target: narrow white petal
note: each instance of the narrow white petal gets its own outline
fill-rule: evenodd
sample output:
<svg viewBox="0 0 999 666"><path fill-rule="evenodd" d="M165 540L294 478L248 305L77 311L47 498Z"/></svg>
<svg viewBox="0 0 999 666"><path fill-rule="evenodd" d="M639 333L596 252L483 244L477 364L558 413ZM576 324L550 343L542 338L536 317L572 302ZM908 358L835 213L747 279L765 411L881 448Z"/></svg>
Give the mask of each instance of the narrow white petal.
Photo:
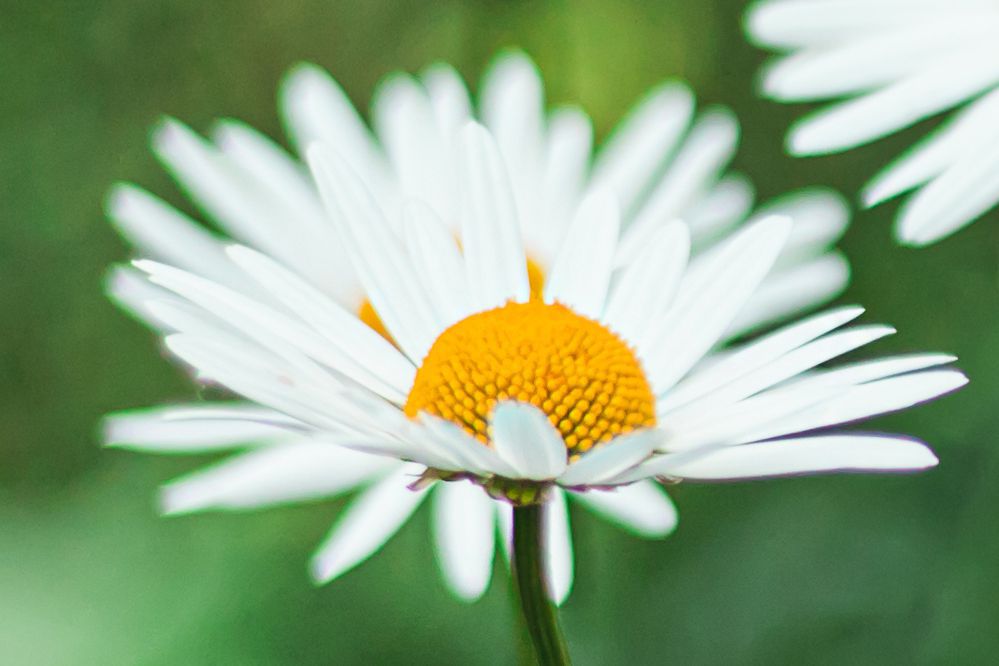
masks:
<svg viewBox="0 0 999 666"><path fill-rule="evenodd" d="M939 21L961 8L969 12L983 5L979 0L953 0L943 3L938 0L881 0L874 2L867 0L814 0L807 2L796 0L768 0L752 5L746 15L746 30L751 39L759 44L781 49L826 44L881 30L905 22Z"/></svg>
<svg viewBox="0 0 999 666"><path fill-rule="evenodd" d="M689 125L694 109L694 99L690 89L680 82L670 81L654 88L639 101L613 131L595 161L591 183L593 187L607 188L616 193L625 216L630 214L660 168L670 156Z"/></svg>
<svg viewBox="0 0 999 666"><path fill-rule="evenodd" d="M942 174L912 197L901 210L895 231L900 240L911 245L927 245L948 236L969 223L999 203L999 137L990 145L981 147L969 157L963 159Z"/></svg>
<svg viewBox="0 0 999 666"><path fill-rule="evenodd" d="M538 198L545 150L544 105L544 91L540 73L534 63L522 52L509 51L499 55L484 76L481 95L481 115L484 124L495 138L499 151L508 170L508 175L517 209L522 217L533 208Z"/></svg>
<svg viewBox="0 0 999 666"><path fill-rule="evenodd" d="M555 489L550 500L544 504L544 522L547 531L546 552L549 593L552 599L557 605L561 605L568 597L572 587L574 575L574 568L572 538L569 516L565 493Z"/></svg>
<svg viewBox="0 0 999 666"><path fill-rule="evenodd" d="M709 256L702 256L698 266L689 272L672 307L645 340L640 341L639 349L655 351L647 360L649 373L657 393L662 393L682 378L719 339L772 266L790 231L790 221L785 218L768 218L746 228L725 244L711 252Z"/></svg>
<svg viewBox="0 0 999 666"><path fill-rule="evenodd" d="M661 432L656 429L648 429L616 437L610 441L598 446L575 461L558 477L557 482L564 487L573 487L591 485L599 485L609 479L617 476L647 458L663 439Z"/></svg>
<svg viewBox="0 0 999 666"><path fill-rule="evenodd" d="M448 465L434 465L440 469L459 471L467 471L485 476L494 474L514 479L518 474L512 466L503 460L498 452L476 439L455 423L426 413L421 413L418 425L425 429L424 433L417 431L411 435L418 439L418 446L430 449L449 459Z"/></svg>
<svg viewBox="0 0 999 666"><path fill-rule="evenodd" d="M663 537L673 532L678 522L677 509L666 492L659 484L651 481L640 481L629 485L618 486L610 490L591 490L584 492L572 493L571 497L593 511L628 531L639 536L649 538Z"/></svg>
<svg viewBox="0 0 999 666"><path fill-rule="evenodd" d="M945 124L936 130L874 177L865 187L862 194L862 200L866 206L873 206L932 179L962 159L977 152L979 147L999 139L999 87L969 105Z"/></svg>
<svg viewBox="0 0 999 666"><path fill-rule="evenodd" d="M735 350L716 363L693 373L664 396L659 404L659 409L665 413L673 411L724 386L728 383L771 362L809 342L835 329L860 316L863 312L863 308L851 306L831 310L787 326Z"/></svg>
<svg viewBox="0 0 999 666"><path fill-rule="evenodd" d="M453 205L457 193L453 191L453 158L449 146L439 130L429 98L424 88L408 75L400 73L389 76L379 86L372 105L375 127L405 196L419 198L428 203L448 220L458 215ZM388 210L388 215L394 216L395 210Z"/></svg>
<svg viewBox="0 0 999 666"><path fill-rule="evenodd" d="M292 211L271 197L249 173L222 153L218 149L178 121L167 118L153 135L153 149L157 156L194 200L225 228L234 238L261 248L293 264L304 251L309 252L309 239L303 236ZM296 233L290 233L286 227L290 224Z"/></svg>
<svg viewBox="0 0 999 666"><path fill-rule="evenodd" d="M731 338L783 320L802 311L824 304L841 294L849 282L850 264L841 252L833 251L782 270L773 270L750 298L743 309L728 329L726 337Z"/></svg>
<svg viewBox="0 0 999 666"><path fill-rule="evenodd" d="M510 300L521 302L528 300L529 292L525 251L521 239L517 213L505 165L493 140L487 130L478 124L470 123L462 130L461 141L464 164L462 168L464 200L461 229L461 236L469 286L477 309L487 309L500 306Z"/></svg>
<svg viewBox="0 0 999 666"><path fill-rule="evenodd" d="M952 370L937 370L904 375L878 380L849 388L837 397L826 400L810 408L773 423L748 435L753 439L768 439L865 419L878 415L905 409L956 390L966 384L968 380L962 373Z"/></svg>
<svg viewBox="0 0 999 666"><path fill-rule="evenodd" d="M686 208L708 193L715 184L725 166L732 160L738 141L739 129L737 120L729 110L722 108L714 108L701 114L661 180L655 186L650 195L622 236L618 260L619 266L631 259L660 225L683 214Z"/></svg>
<svg viewBox="0 0 999 666"><path fill-rule="evenodd" d="M999 68L995 63L999 47L990 44L986 47L969 47L889 86L813 114L796 123L789 133L787 143L789 150L796 155L810 155L834 152L858 146L899 130L934 114L952 107L986 90L999 83ZM961 76L954 76L953 72L961 72Z"/></svg>
<svg viewBox="0 0 999 666"><path fill-rule="evenodd" d="M130 184L118 184L112 189L107 202L107 212L110 219L124 236L144 255L166 262L234 287L245 284L246 280L235 271L224 254L222 241L194 221L143 189Z"/></svg>
<svg viewBox="0 0 999 666"><path fill-rule="evenodd" d="M686 267L690 249L690 238L687 226L678 221L666 225L658 231L631 263L623 269L616 280L601 320L628 341L643 340L650 324L667 311L679 286Z"/></svg>
<svg viewBox="0 0 999 666"><path fill-rule="evenodd" d="M153 328L162 333L173 332L171 327L154 315L149 306L150 302L167 301L183 304L183 299L169 291L150 282L146 275L130 266L117 265L112 267L105 278L105 291L114 303L142 323Z"/></svg>
<svg viewBox="0 0 999 666"><path fill-rule="evenodd" d="M445 136L455 133L472 117L471 103L465 83L452 66L444 63L435 63L422 72L421 78L426 89L438 125Z"/></svg>
<svg viewBox="0 0 999 666"><path fill-rule="evenodd" d="M316 144L309 150L309 162L328 211L340 230L346 244L355 270L372 304L394 339L414 363L419 363L441 330L439 322L435 322L432 310L425 294L419 289L413 266L400 241L393 233L367 186L343 159L329 147Z"/></svg>
<svg viewBox="0 0 999 666"><path fill-rule="evenodd" d="M460 597L469 601L477 600L486 590L491 576L495 549L496 517L494 503L483 489L468 482L437 483L433 501L434 511L434 530L439 561L447 585Z"/></svg>
<svg viewBox="0 0 999 666"><path fill-rule="evenodd" d="M198 403L190 405L182 405L118 412L106 416L102 425L105 445L120 448L126 448L158 453L204 453L268 442L289 436L289 430L255 420L242 420L235 417L241 413L247 416L262 416L268 411L245 403L234 403L227 405ZM225 405L232 410L233 418L212 420L172 420L171 415L182 412L188 413L218 408Z"/></svg>
<svg viewBox="0 0 999 666"><path fill-rule="evenodd" d="M695 480L713 481L834 472L871 472L918 471L935 466L938 461L930 449L920 442L900 437L861 435L835 435L782 440L715 449L705 452L696 451L665 455L646 464L641 471L645 476L664 476Z"/></svg>
<svg viewBox="0 0 999 666"><path fill-rule="evenodd" d="M552 265L562 243L586 182L593 139L592 123L583 111L577 108L563 108L555 111L550 117L539 206L535 210L521 211L525 246L529 254L546 266Z"/></svg>
<svg viewBox="0 0 999 666"><path fill-rule="evenodd" d="M439 321L448 326L472 314L471 299L465 280L465 265L464 260L452 234L444 223L430 207L417 200L409 201L404 210L404 236L408 252L412 260L416 274L433 307Z"/></svg>
<svg viewBox="0 0 999 666"><path fill-rule="evenodd" d="M328 582L362 562L376 552L408 519L426 496L427 490L411 491L408 486L420 472L411 466L406 466L377 483L354 500L339 518L326 538L313 557L310 566L313 578L320 583Z"/></svg>
<svg viewBox="0 0 999 666"><path fill-rule="evenodd" d="M878 325L859 326L830 334L801 346L758 368L726 383L717 390L684 408L685 413L694 412L707 413L722 405L735 402L792 378L820 364L894 333L894 328Z"/></svg>
<svg viewBox="0 0 999 666"><path fill-rule="evenodd" d="M707 247L746 218L752 208L755 194L751 181L745 175L734 173L727 173L714 186L710 191L684 211L683 220L689 225L691 235L696 245Z"/></svg>
<svg viewBox="0 0 999 666"><path fill-rule="evenodd" d="M242 246L230 246L227 254L264 288L270 291L282 305L298 315L324 337L328 343L338 348L348 357L357 362L348 375L363 379L364 384L380 390L387 385L396 397L407 395L414 377L413 364L387 341L349 312L325 296L306 282L266 256Z"/></svg>
<svg viewBox="0 0 999 666"><path fill-rule="evenodd" d="M356 342L355 350L362 348L368 356L356 358L346 349L332 344L301 323L271 308L226 288L180 270L152 262L140 261L135 265L150 273L150 280L179 294L205 309L206 315L217 317L266 348L277 349L286 345L340 372L397 404L401 404L412 380L412 369L400 358L396 364L399 372L389 373L397 354L386 342L380 348L375 334L357 321L352 339L344 335L339 340ZM279 290L284 287L281 297L289 297L295 292L288 285L299 287L304 296L298 301L308 301L308 287L303 283L294 285L292 276L281 273L276 266L262 255L236 251L232 256L256 262L271 269L268 274L268 286ZM374 374L366 367L366 362L382 366L384 375ZM280 276L285 283L270 282ZM326 305L331 309L337 307L330 301Z"/></svg>
<svg viewBox="0 0 999 666"><path fill-rule="evenodd" d="M290 70L282 84L279 96L281 109L288 130L300 153L304 154L309 146L316 142L325 143L335 147L380 197L388 191L388 169L369 131L339 84L324 70L316 65L301 64Z"/></svg>
<svg viewBox="0 0 999 666"><path fill-rule="evenodd" d="M835 191L825 188L813 187L794 191L767 202L759 208L750 221L770 215L784 215L793 221L792 231L777 263L777 268L794 266L800 261L813 258L837 241L845 231L850 219L850 209L844 197Z"/></svg>
<svg viewBox="0 0 999 666"><path fill-rule="evenodd" d="M514 402L502 402L496 406L491 421L494 448L506 462L511 465L521 478L536 480L554 479L566 469L566 447L560 435L542 411L530 404Z"/></svg>
<svg viewBox="0 0 999 666"><path fill-rule="evenodd" d="M916 71L932 65L942 53L952 52L971 42L988 39L999 27L999 15L988 21L970 22L963 16L952 18L941 16L940 20L909 24L899 21L898 27L872 33L826 47L799 51L768 66L764 74L763 91L766 96L782 101L805 101L837 97L864 92L892 82Z"/></svg>
<svg viewBox="0 0 999 666"><path fill-rule="evenodd" d="M260 448L238 455L169 482L161 488L161 506L166 514L182 514L206 510L243 510L293 502L307 501L334 496L348 491L398 465L395 461L353 451L325 442L303 439L297 441Z"/></svg>
<svg viewBox="0 0 999 666"><path fill-rule="evenodd" d="M601 315L605 304L613 267L613 263L620 223L618 207L613 195L606 191L595 191L582 202L545 284L545 302L550 303L562 303L582 315L595 319Z"/></svg>
<svg viewBox="0 0 999 666"><path fill-rule="evenodd" d="M761 434L781 423L792 422L801 414L812 408L822 409L827 402L835 399L842 389L827 387L813 387L808 390L773 389L736 402L712 404L702 409L685 410L664 417L662 429L666 434L659 450L673 452L718 446L728 446L768 438Z"/></svg>
<svg viewBox="0 0 999 666"><path fill-rule="evenodd" d="M828 370L823 370L806 375L788 384L788 387L803 389L822 386L849 386L868 382L951 363L957 360L955 356L947 354L931 353L901 355L853 363Z"/></svg>

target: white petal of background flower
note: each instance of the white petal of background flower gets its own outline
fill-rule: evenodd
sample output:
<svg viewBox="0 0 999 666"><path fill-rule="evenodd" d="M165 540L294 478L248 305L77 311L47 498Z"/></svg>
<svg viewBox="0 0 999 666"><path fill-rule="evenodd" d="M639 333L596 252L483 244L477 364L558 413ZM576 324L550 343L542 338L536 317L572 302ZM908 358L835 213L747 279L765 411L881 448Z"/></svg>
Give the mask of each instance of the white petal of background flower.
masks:
<svg viewBox="0 0 999 666"><path fill-rule="evenodd" d="M787 136L788 151L796 155L809 155L843 151L888 135L928 118L964 106L954 117L869 182L861 198L870 207L913 188L919 188L900 209L895 232L899 242L920 246L939 241L999 204L999 180L994 176L999 159L999 116L996 112L999 84L999 6L986 0L922 0L914 3L895 0L822 0L816 1L768 0L752 5L746 17L746 33L761 46L786 53L763 70L762 94L783 102L840 100L796 122Z"/></svg>

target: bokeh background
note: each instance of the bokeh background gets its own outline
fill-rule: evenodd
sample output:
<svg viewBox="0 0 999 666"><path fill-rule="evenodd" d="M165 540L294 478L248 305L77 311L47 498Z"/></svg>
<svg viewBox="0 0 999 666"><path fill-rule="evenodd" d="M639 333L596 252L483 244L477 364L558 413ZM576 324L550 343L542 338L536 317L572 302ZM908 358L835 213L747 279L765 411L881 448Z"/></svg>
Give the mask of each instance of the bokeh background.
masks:
<svg viewBox="0 0 999 666"><path fill-rule="evenodd" d="M188 397L194 392L182 372L160 359L154 336L113 308L101 293L106 266L129 255L102 216L103 194L116 179L134 180L193 213L148 152L148 130L162 113L175 115L204 131L216 116L238 117L280 138L274 88L288 65L306 59L328 67L363 109L381 75L444 58L474 82L496 48L519 44L537 59L547 79L550 100L582 102L601 133L649 86L671 75L688 79L703 102L732 105L744 125L736 167L754 178L761 199L808 184L830 184L853 196L865 178L909 143L924 127L846 155L795 161L782 155L781 138L790 120L802 111L761 102L752 95L755 72L764 58L740 36L741 2L719 0L589 0L549 2L247 0L142 2L132 0L19 2L0 1L0 380L0 664L499 664L513 662L513 613L507 577L499 566L487 597L471 607L450 598L435 571L425 506L380 555L330 586L315 588L305 574L307 558L342 506L342 501L257 512L164 519L155 515L155 486L206 460L151 457L99 448L97 422L106 411ZM854 664L993 663L999 646L999 459L995 439L999 426L999 214L926 251L897 248L890 239L891 206L860 212L842 244L855 266L852 286L840 301L867 305L866 321L891 321L901 332L870 351L955 351L973 382L967 390L926 407L876 421L874 427L909 432L933 443L943 463L929 474L894 477L832 477L675 488L682 519L677 534L661 542L640 541L584 514L576 515L577 583L562 615L578 664Z"/></svg>

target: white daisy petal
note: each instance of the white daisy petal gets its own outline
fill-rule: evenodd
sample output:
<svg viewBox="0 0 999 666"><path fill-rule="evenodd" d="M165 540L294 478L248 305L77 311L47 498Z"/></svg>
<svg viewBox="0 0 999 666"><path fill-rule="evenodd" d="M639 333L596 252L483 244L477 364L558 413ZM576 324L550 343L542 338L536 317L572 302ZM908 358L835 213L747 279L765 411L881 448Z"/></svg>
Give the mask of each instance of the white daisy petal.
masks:
<svg viewBox="0 0 999 666"><path fill-rule="evenodd" d="M751 439L767 439L842 424L908 408L956 390L966 384L968 380L962 373L952 370L937 370L881 379L850 388L839 395L752 433Z"/></svg>
<svg viewBox="0 0 999 666"><path fill-rule="evenodd" d="M792 231L778 261L778 266L792 266L804 259L808 259L825 250L842 236L849 222L850 214L849 206L840 193L824 188L813 187L795 191L768 202L759 208L749 222L768 215L784 215L793 221Z"/></svg>
<svg viewBox="0 0 999 666"><path fill-rule="evenodd" d="M973 154L985 143L999 139L999 123L994 121L999 113L999 87L970 105L946 124L874 177L865 187L862 196L865 206L873 206L901 193L923 184L937 176L961 159L963 155Z"/></svg>
<svg viewBox="0 0 999 666"><path fill-rule="evenodd" d="M617 437L594 448L569 465L556 481L561 485L567 487L591 485L599 485L603 482L616 476L647 458L663 439L662 433L655 429L646 429Z"/></svg>
<svg viewBox="0 0 999 666"><path fill-rule="evenodd" d="M601 320L626 340L643 340L649 325L667 310L680 284L690 251L690 238L687 226L681 222L673 222L662 227L630 265L622 270L612 290ZM638 354L643 355L640 348Z"/></svg>
<svg viewBox="0 0 999 666"><path fill-rule="evenodd" d="M391 231L381 211L363 182L347 163L325 145L318 144L309 149L309 162L317 181L323 200L349 248L354 267L373 306L396 342L415 363L421 360L441 329L440 323L435 321L431 307L424 293L418 289L414 269L399 240Z"/></svg>
<svg viewBox="0 0 999 666"><path fill-rule="evenodd" d="M999 203L999 140L991 146L950 168L910 199L900 213L897 232L901 241L914 245L927 245L953 233Z"/></svg>
<svg viewBox="0 0 999 666"><path fill-rule="evenodd" d="M387 166L369 131L339 84L322 68L309 64L300 64L289 72L282 85L280 93L280 105L289 133L302 154L314 143L319 142L333 146L360 173L380 197L388 190Z"/></svg>
<svg viewBox="0 0 999 666"><path fill-rule="evenodd" d="M813 155L839 151L861 145L908 126L924 118L952 107L999 84L999 69L993 63L999 52L994 44L986 47L971 47L884 88L819 112L796 123L788 135L787 147L794 155ZM960 71L962 76L953 76L954 71Z"/></svg>
<svg viewBox="0 0 999 666"><path fill-rule="evenodd" d="M534 210L520 211L525 218L522 222L526 248L546 265L551 265L563 240L586 182L593 137L593 129L590 120L582 110L575 108L563 108L554 112L550 117L539 207Z"/></svg>
<svg viewBox="0 0 999 666"><path fill-rule="evenodd" d="M392 345L353 315L323 295L306 282L262 254L241 246L231 246L226 253L255 280L285 306L300 316L327 340L353 359L364 359L364 371L348 372L351 376L362 377L373 387L388 385L400 397L406 394L413 381L414 369L411 363Z"/></svg>
<svg viewBox="0 0 999 666"><path fill-rule="evenodd" d="M739 129L734 115L726 109L715 108L701 114L661 180L653 189L648 198L622 236L618 260L619 265L631 259L658 226L680 215L684 209L709 191L719 177L721 171L732 159L737 145Z"/></svg>
<svg viewBox="0 0 999 666"><path fill-rule="evenodd" d="M631 213L641 195L648 188L657 172L671 154L690 123L694 107L693 94L684 84L671 81L658 86L642 98L614 130L595 160L591 182L593 187L608 188L616 194L623 212Z"/></svg>
<svg viewBox="0 0 999 666"><path fill-rule="evenodd" d="M696 371L666 394L659 404L659 409L665 413L673 411L722 387L727 383L763 366L860 316L863 312L863 308L851 306L831 310L787 326L752 343L742 346L718 362L700 371Z"/></svg>
<svg viewBox="0 0 999 666"><path fill-rule="evenodd" d="M493 444L499 455L517 471L521 478L537 480L553 479L566 469L566 448L561 436L542 411L530 404L514 402L502 402L496 406L491 419Z"/></svg>
<svg viewBox="0 0 999 666"><path fill-rule="evenodd" d="M419 473L418 469L407 466L381 480L354 500L339 517L328 535L313 557L310 566L312 576L317 583L326 583L364 561L380 548L408 519L427 495L427 489L412 491L408 486Z"/></svg>
<svg viewBox="0 0 999 666"><path fill-rule="evenodd" d="M447 456L453 463L453 467L437 466L441 469L460 471L466 470L486 476L495 474L509 478L517 477L518 473L516 469L506 462L499 453L468 434L463 428L454 423L422 412L420 421L430 434L431 440L421 439L420 446L437 446L441 454Z"/></svg>
<svg viewBox="0 0 999 666"><path fill-rule="evenodd" d="M161 489L161 505L164 512L173 515L214 509L243 510L330 497L344 493L399 464L388 459L352 451L328 442L301 439L277 445L261 448L229 458L219 463L171 481Z"/></svg>
<svg viewBox="0 0 999 666"><path fill-rule="evenodd" d="M445 225L431 208L418 200L409 201L404 210L404 236L409 254L413 262L415 270L439 320L449 326L472 313L471 298L464 280L465 264L454 238Z"/></svg>
<svg viewBox="0 0 999 666"><path fill-rule="evenodd" d="M245 285L246 281L225 257L221 241L194 221L139 187L129 184L119 184L113 188L108 198L107 208L108 216L123 235L145 255L203 275L214 280L233 287Z"/></svg>
<svg viewBox="0 0 999 666"><path fill-rule="evenodd" d="M358 321L353 327L354 349L362 348L366 354L365 360L382 365L386 370L380 374L372 373L350 353L350 337L342 330L338 339L345 346L339 347L330 344L306 326L244 296L191 274L153 262L139 261L134 265L150 273L150 279L201 306L266 347L273 347L273 339L333 368L389 400L401 404L412 380L412 371L389 345L379 340L373 332ZM311 303L309 288L262 256L245 249L231 254L248 265L252 262L255 270L266 270L267 286L279 291L293 308L298 303ZM325 311L332 312L336 306L329 300ZM316 310L322 307L321 301L314 304ZM341 320L349 320L345 312ZM395 386L387 382L395 379ZM392 375L388 369L396 370Z"/></svg>
<svg viewBox="0 0 999 666"><path fill-rule="evenodd" d="M395 74L383 81L378 88L373 103L374 124L402 189L409 196L419 198L450 220L458 213L450 208L455 199L452 189L453 185L452 156L438 127L430 100L423 87L408 75Z"/></svg>
<svg viewBox="0 0 999 666"><path fill-rule="evenodd" d="M469 286L478 309L487 309L499 306L510 300L521 302L528 300L529 292L525 253L521 238L513 197L505 167L493 139L482 126L471 122L462 130L461 139L464 162L462 170L464 201L461 229L461 236Z"/></svg>
<svg viewBox="0 0 999 666"><path fill-rule="evenodd" d="M630 485L620 486L610 490L590 490L586 492L573 492L571 497L593 511L636 535L648 538L663 537L673 532L678 522L676 507L660 485L651 481L641 481Z"/></svg>
<svg viewBox="0 0 999 666"><path fill-rule="evenodd" d="M197 404L118 412L106 416L103 423L103 439L106 446L139 450L158 453L204 453L268 442L289 436L288 430L256 420L239 419L237 415L261 417L269 411L246 403L235 403L227 407L233 415L229 418L208 420L198 419L172 420L171 415L219 409L222 403Z"/></svg>
<svg viewBox="0 0 999 666"><path fill-rule="evenodd" d="M882 27L896 25L902 16L908 21L936 21L962 6L974 6L976 0L956 0L946 3L906 0L882 0L873 3L868 0L815 0L805 3L798 0L769 0L752 6L746 17L747 33L758 43L782 49L831 43L843 38L868 33Z"/></svg>
<svg viewBox="0 0 999 666"><path fill-rule="evenodd" d="M564 492L557 490L552 493L552 497L543 505L546 534L545 552L548 578L548 590L552 599L557 605L561 605L568 597L573 585L574 569L572 539L568 508Z"/></svg>
<svg viewBox="0 0 999 666"><path fill-rule="evenodd" d="M813 259L804 261L792 267L772 271L753 295L730 326L726 334L730 338L747 333L832 300L844 291L850 279L850 265L842 253L833 251L823 254Z"/></svg>
<svg viewBox="0 0 999 666"><path fill-rule="evenodd" d="M589 195L581 204L553 266L545 286L545 303L563 303L581 315L591 318L598 318L603 311L613 268L613 262L620 222L618 208L613 196L608 191L598 191Z"/></svg>
<svg viewBox="0 0 999 666"><path fill-rule="evenodd" d="M734 226L745 219L752 207L754 198L754 189L748 178L740 174L729 173L721 178L704 196L684 212L684 220L689 226L691 235L699 246L705 247L718 240L719 235L730 230Z"/></svg>
<svg viewBox="0 0 999 666"><path fill-rule="evenodd" d="M436 63L425 70L421 77L441 132L446 137L458 131L472 116L471 104L465 83L453 67L445 63Z"/></svg>
<svg viewBox="0 0 999 666"><path fill-rule="evenodd" d="M648 361L648 369L655 388L660 394L676 383L717 341L772 266L790 231L790 221L785 218L767 218L745 229L700 263L700 275L687 279L669 312L658 323L654 331L639 343L640 348L658 350Z"/></svg>
<svg viewBox="0 0 999 666"><path fill-rule="evenodd" d="M820 386L847 386L869 382L884 378L952 363L957 360L955 356L944 354L910 354L883 358L872 361L864 361L806 375L789 383L788 387L805 388Z"/></svg>
<svg viewBox="0 0 999 666"><path fill-rule="evenodd" d="M531 208L538 195L544 150L544 93L540 73L532 61L521 52L509 51L497 57L483 79L481 102L482 121L493 136L506 164L516 206L521 215Z"/></svg>
<svg viewBox="0 0 999 666"><path fill-rule="evenodd" d="M151 312L149 306L150 302L171 301L177 304L182 304L184 300L164 288L149 282L145 274L130 266L113 266L105 278L105 290L109 297L115 304L140 321L162 333L175 332Z"/></svg>
<svg viewBox="0 0 999 666"><path fill-rule="evenodd" d="M723 445L728 446L768 438L763 433L786 422L794 422L798 415L814 407L821 409L829 400L833 400L842 391L829 387L812 387L808 390L791 390L773 389L737 402L725 403L701 409L687 410L665 417L662 428L666 435L660 446L661 451L676 452Z"/></svg>
<svg viewBox="0 0 999 666"><path fill-rule="evenodd" d="M899 437L864 435L831 435L767 442L665 455L646 464L641 472L643 476L658 475L694 480L713 481L835 472L872 472L917 471L935 466L938 460L924 444L913 440Z"/></svg>
<svg viewBox="0 0 999 666"><path fill-rule="evenodd" d="M774 63L765 72L762 91L771 98L783 101L804 101L830 98L859 93L890 83L932 63L938 50L960 46L962 40L974 39L977 35L967 29L964 21L946 21L921 22L847 41L828 48L803 50ZM979 33L987 33L989 25L974 26Z"/></svg>
<svg viewBox="0 0 999 666"><path fill-rule="evenodd" d="M481 488L466 482L447 482L437 484L433 501L434 511L434 527L438 555L442 571L449 586L459 597L471 601L479 598L488 586L492 571L495 546L496 521L494 503Z"/></svg>
<svg viewBox="0 0 999 666"><path fill-rule="evenodd" d="M859 326L830 334L801 346L758 368L726 382L724 386L684 408L683 413L706 413L722 405L732 403L776 385L816 366L895 332L894 328L878 325Z"/></svg>

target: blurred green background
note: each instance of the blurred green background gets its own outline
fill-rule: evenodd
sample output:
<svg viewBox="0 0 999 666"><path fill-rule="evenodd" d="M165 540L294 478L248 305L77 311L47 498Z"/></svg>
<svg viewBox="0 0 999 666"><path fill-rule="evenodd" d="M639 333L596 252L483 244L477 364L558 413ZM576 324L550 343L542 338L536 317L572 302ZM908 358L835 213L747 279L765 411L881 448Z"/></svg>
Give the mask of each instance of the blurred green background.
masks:
<svg viewBox="0 0 999 666"><path fill-rule="evenodd" d="M0 341L0 664L252 664L510 663L513 623L508 582L499 567L487 597L472 607L451 599L435 571L425 507L377 557L330 586L315 589L306 577L306 560L340 508L337 501L254 513L159 519L153 502L156 485L204 461L146 456L99 449L96 423L109 410L187 397L194 392L180 371L160 360L153 335L114 309L101 294L104 268L129 254L102 216L103 195L114 180L131 179L191 210L147 151L148 128L165 112L204 130L215 116L236 116L278 137L274 90L284 69L303 58L329 67L363 109L382 74L445 58L474 82L495 48L519 44L539 61L553 101L581 101L603 133L637 95L662 78L678 74L691 82L701 101L731 104L744 125L736 167L752 176L762 199L805 184L830 184L853 196L865 178L923 131L924 127L846 155L795 161L781 155L782 132L801 111L755 100L752 81L762 58L740 35L741 2L717 0L582 0L578 2L328 1L0 2L0 203ZM999 426L999 293L996 213L928 251L897 248L890 239L891 206L859 213L843 244L854 265L854 282L842 301L866 304L868 321L891 321L901 332L870 351L953 350L972 379L970 388L930 406L877 421L873 428L906 431L934 443L943 464L928 474L897 477L832 477L675 488L682 519L677 534L662 542L640 541L586 515L576 515L577 583L562 615L578 664L834 664L993 663L999 647L999 465L994 438Z"/></svg>

